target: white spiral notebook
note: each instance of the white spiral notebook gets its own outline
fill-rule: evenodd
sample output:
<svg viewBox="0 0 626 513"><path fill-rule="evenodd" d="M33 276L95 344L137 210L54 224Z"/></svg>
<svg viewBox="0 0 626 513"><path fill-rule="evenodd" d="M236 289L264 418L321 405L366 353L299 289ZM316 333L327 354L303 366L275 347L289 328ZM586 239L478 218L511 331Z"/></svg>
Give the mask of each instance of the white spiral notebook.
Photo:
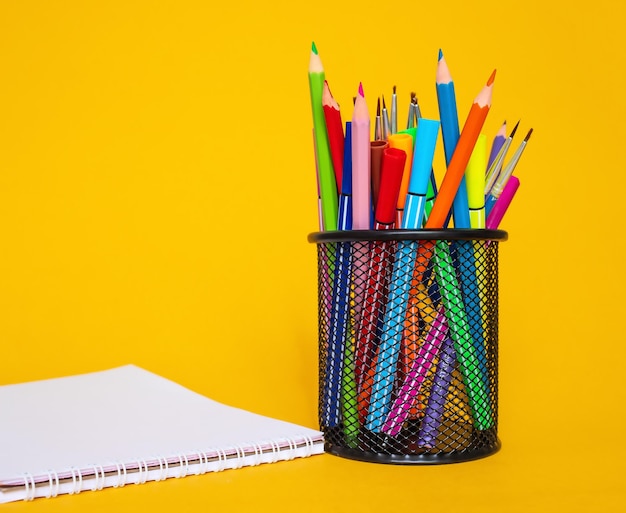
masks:
<svg viewBox="0 0 626 513"><path fill-rule="evenodd" d="M0 386L0 503L69 494L198 474L310 456L323 453L323 435L319 431L263 416L216 402L168 380L133 365L128 365L105 371L13 385Z"/></svg>

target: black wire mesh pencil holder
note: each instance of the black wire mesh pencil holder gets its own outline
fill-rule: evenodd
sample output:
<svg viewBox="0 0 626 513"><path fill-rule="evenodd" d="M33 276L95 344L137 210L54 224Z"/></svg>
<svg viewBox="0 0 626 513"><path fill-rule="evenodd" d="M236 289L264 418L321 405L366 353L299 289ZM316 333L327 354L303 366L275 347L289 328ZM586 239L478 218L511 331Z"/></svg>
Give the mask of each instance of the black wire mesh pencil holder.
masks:
<svg viewBox="0 0 626 513"><path fill-rule="evenodd" d="M507 240L507 232L498 230L446 229L434 230L329 231L309 234L308 241L317 244L318 260L319 377L319 425L324 434L327 452L347 458L372 462L402 464L439 464L473 460L497 453L501 444L497 434L498 416L498 243Z"/></svg>

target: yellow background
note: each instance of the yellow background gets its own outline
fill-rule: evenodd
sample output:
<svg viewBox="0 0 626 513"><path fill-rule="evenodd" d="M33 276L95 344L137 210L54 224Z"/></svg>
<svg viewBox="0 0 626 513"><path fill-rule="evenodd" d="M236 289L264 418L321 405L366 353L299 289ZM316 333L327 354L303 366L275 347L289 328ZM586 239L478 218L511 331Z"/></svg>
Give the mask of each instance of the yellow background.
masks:
<svg viewBox="0 0 626 513"><path fill-rule="evenodd" d="M603 0L585 3L529 1L341 3L162 1L58 2L5 0L0 6L0 384L96 370L133 362L221 401L316 428L317 339L315 247L305 241L317 221L307 70L311 40L317 43L333 92L350 118L350 102L362 80L372 113L376 97L397 85L402 123L411 90L417 92L424 117L438 117L434 83L438 49L442 47L455 81L461 124L473 99L493 69L497 69L493 105L484 129L490 139L503 121L521 121L515 147L531 126L535 130L517 172L523 184L501 227L510 233L500 252L500 453L480 461L448 466L406 468L360 463L326 455L299 461L2 507L6 512L184 510L511 512L624 512L623 472L625 428L623 297L624 207L625 34L622 2Z"/></svg>

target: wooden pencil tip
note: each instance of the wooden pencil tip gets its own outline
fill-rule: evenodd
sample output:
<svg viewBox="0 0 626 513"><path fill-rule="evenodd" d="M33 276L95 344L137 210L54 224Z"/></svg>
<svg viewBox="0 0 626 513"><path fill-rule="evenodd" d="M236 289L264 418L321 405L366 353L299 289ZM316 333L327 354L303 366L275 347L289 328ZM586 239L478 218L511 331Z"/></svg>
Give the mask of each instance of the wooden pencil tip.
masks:
<svg viewBox="0 0 626 513"><path fill-rule="evenodd" d="M316 55L318 55L318 51L316 46L314 42L312 42L312 49L311 47L312 52Z"/></svg>
<svg viewBox="0 0 626 513"><path fill-rule="evenodd" d="M496 70L494 69L486 84L488 86L492 85L492 84L494 81L495 80Z"/></svg>

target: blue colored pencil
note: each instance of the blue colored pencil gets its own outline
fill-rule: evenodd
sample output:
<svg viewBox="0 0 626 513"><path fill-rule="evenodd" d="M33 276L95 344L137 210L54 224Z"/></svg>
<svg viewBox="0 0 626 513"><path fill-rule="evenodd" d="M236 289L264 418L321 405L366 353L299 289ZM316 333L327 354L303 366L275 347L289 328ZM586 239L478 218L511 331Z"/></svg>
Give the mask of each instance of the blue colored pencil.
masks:
<svg viewBox="0 0 626 513"><path fill-rule="evenodd" d="M460 134L454 84L442 51L440 49L436 75L436 87L440 117L446 164L449 165L459 140ZM452 209L455 228L470 228L468 197L465 177L463 176L454 198Z"/></svg>

